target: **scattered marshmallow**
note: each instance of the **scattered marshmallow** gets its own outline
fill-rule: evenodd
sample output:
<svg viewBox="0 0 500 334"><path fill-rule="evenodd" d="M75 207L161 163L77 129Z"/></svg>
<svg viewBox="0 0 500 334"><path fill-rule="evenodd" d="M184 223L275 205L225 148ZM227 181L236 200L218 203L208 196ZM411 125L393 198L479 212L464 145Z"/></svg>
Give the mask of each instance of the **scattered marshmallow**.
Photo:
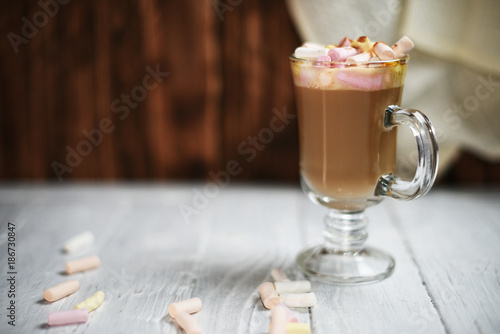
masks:
<svg viewBox="0 0 500 334"><path fill-rule="evenodd" d="M280 306L285 309L285 310L287 314L287 322L289 322L298 323L298 319L295 314L295 313L292 312L285 304L281 303L277 305Z"/></svg>
<svg viewBox="0 0 500 334"><path fill-rule="evenodd" d="M311 284L310 281L304 280L300 281L293 281L279 282L275 282L274 285L276 291L279 295L287 293L305 293L310 292L311 288Z"/></svg>
<svg viewBox="0 0 500 334"><path fill-rule="evenodd" d="M285 327L285 331L284 332L280 332L278 333L295 334L309 334L310 332L310 328L308 324L302 323L286 323L284 327ZM273 327L273 324L271 323L269 327L270 331L271 334L275 332L272 331ZM280 329L281 331L281 326Z"/></svg>
<svg viewBox="0 0 500 334"><path fill-rule="evenodd" d="M63 325L83 323L87 322L88 318L88 313L86 309L77 309L75 310L64 311L58 312L53 312L48 314L48 325L52 326Z"/></svg>
<svg viewBox="0 0 500 334"><path fill-rule="evenodd" d="M178 325L184 330L186 334L202 334L202 331L197 321L197 320L196 316L185 312L181 312L176 315L177 316L175 319Z"/></svg>
<svg viewBox="0 0 500 334"><path fill-rule="evenodd" d="M330 49L328 52L328 56L330 57L332 61L339 62L346 60L349 57L356 55L359 51L355 48L351 47L340 47L338 48Z"/></svg>
<svg viewBox="0 0 500 334"><path fill-rule="evenodd" d="M289 334L309 334L310 332L310 327L308 324L300 323L287 323L286 326L286 333Z"/></svg>
<svg viewBox="0 0 500 334"><path fill-rule="evenodd" d="M89 313L91 312L103 304L105 297L104 293L101 291L97 291L94 295L80 303L75 306L74 305L74 309L86 309Z"/></svg>
<svg viewBox="0 0 500 334"><path fill-rule="evenodd" d="M66 264L66 273L69 275L75 273L92 269L97 268L100 264L100 260L98 256L89 256L91 257L87 257L76 260L68 261Z"/></svg>
<svg viewBox="0 0 500 334"><path fill-rule="evenodd" d="M72 294L78 290L80 286L79 282L75 280L70 280L52 287L47 289L43 292L43 296L46 301L52 302L56 301L71 294Z"/></svg>
<svg viewBox="0 0 500 334"><path fill-rule="evenodd" d="M258 291L261 298L262 302L267 309L271 309L275 306L280 303L280 298L277 293L275 289L273 284L269 282L264 282L266 283L262 283L258 288Z"/></svg>
<svg viewBox="0 0 500 334"><path fill-rule="evenodd" d="M287 313L285 309L282 305L283 304L279 304L271 310L271 323L270 334L286 334L287 332L286 328L287 320Z"/></svg>
<svg viewBox="0 0 500 334"><path fill-rule="evenodd" d="M276 268L271 271L271 275L274 281L277 282L285 281L289 281L289 279L280 269Z"/></svg>
<svg viewBox="0 0 500 334"><path fill-rule="evenodd" d="M288 306L289 307L312 307L316 305L317 303L317 299L315 293L311 292L310 293L292 294L284 294L280 295L280 302Z"/></svg>
<svg viewBox="0 0 500 334"><path fill-rule="evenodd" d="M74 253L85 249L92 245L94 241L94 236L91 232L87 231L73 237L66 242L63 247L65 252L68 253Z"/></svg>
<svg viewBox="0 0 500 334"><path fill-rule="evenodd" d="M296 58L316 58L323 55L328 55L328 49L327 49L323 47L314 47L316 48L310 47L299 47L295 50L295 54L294 54Z"/></svg>
<svg viewBox="0 0 500 334"><path fill-rule="evenodd" d="M391 48L394 50L396 59L403 57L414 48L414 44L413 43L407 36L403 36L400 40L395 43Z"/></svg>
<svg viewBox="0 0 500 334"><path fill-rule="evenodd" d="M395 58L395 54L394 50L390 48L387 44L384 43L379 41L375 43L373 49L378 58L382 60L388 60L393 59Z"/></svg>
<svg viewBox="0 0 500 334"><path fill-rule="evenodd" d="M171 317L175 319L180 313L186 313L191 314L199 312L202 308L202 302L200 298L195 297L190 299L185 300L170 304L168 308L168 312Z"/></svg>

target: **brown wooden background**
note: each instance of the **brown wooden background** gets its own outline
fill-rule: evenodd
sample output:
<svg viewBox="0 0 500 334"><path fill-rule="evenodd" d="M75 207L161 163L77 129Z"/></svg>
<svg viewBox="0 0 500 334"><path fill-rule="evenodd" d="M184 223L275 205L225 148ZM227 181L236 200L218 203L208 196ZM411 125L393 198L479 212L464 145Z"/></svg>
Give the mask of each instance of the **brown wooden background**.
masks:
<svg viewBox="0 0 500 334"><path fill-rule="evenodd" d="M268 125L274 108L295 113L292 84L287 57L300 42L283 2L272 0L219 0L228 6L222 21L214 6L215 0L73 0L59 6L59 12L39 29L38 33L25 44L21 44L16 55L6 35L11 32L21 35L23 16L33 23L33 16L41 10L37 0L4 1L0 15L0 75L0 179L55 179L52 161L65 163L66 145L75 148L84 137L82 131L97 128L101 119L110 118L116 127L71 173L64 174L64 179L204 179L209 172L222 170L228 160L238 160L243 168L238 180L298 181L298 145L297 122L293 121L249 164L238 151L238 145ZM444 179L448 183L500 183L500 164L489 164L469 154L464 154ZM122 121L111 110L112 102L141 83L146 73L145 66L157 67L171 73L158 87L148 92L147 97Z"/></svg>

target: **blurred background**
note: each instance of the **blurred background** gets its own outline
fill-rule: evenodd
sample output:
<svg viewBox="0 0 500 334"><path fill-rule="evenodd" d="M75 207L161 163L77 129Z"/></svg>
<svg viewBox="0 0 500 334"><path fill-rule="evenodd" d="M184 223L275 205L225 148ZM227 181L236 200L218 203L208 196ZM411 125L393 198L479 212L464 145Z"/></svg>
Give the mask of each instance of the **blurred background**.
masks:
<svg viewBox="0 0 500 334"><path fill-rule="evenodd" d="M242 168L235 181L269 181L299 183L297 119L288 118L285 128L270 135L261 133L277 115L296 114L288 57L305 39L335 44L344 34L354 38L362 34L391 44L406 33L416 44L406 82L404 106L422 109L435 122L443 152L439 183L447 185L500 185L500 94L498 66L500 56L498 39L500 7L497 0L439 2L417 1L361 1L177 0L38 0L4 1L0 15L0 30L3 36L0 47L0 179L5 180L200 180L227 168L227 163L236 160ZM401 139L399 169L411 175L414 142ZM487 54L477 61L477 54L449 52L456 46L468 43L475 50L486 45ZM433 6L435 19L420 6ZM442 13L448 12L449 22L438 19ZM450 29L453 25L462 27L460 31ZM432 29L426 36L425 28Z"/></svg>

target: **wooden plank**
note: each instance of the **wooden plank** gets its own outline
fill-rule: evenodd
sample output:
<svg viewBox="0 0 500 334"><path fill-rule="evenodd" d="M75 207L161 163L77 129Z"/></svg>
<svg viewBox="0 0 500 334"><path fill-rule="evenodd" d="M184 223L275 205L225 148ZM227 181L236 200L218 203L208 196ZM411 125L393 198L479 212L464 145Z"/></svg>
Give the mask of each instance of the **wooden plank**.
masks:
<svg viewBox="0 0 500 334"><path fill-rule="evenodd" d="M312 308L312 314L313 324L318 333L330 333L333 328L336 332L349 333L414 333L418 318L413 314L425 311L428 318L426 333L446 333L444 329L418 274L418 270L406 250L398 232L391 223L391 218L387 213L388 200L366 211L369 222L367 244L385 251L395 257L396 265L395 271L391 277L383 281L367 285L351 286L341 286L316 282L313 287L318 296L318 306ZM323 226L323 217L327 210L304 201L299 214L307 225L305 233L307 244L315 244L321 240L321 233Z"/></svg>
<svg viewBox="0 0 500 334"><path fill-rule="evenodd" d="M410 251L431 298L442 319L447 331L454 333L498 333L500 329L500 287L499 282L500 260L498 256L500 249L500 193L496 191L436 191L415 202L399 203L390 203L394 213L393 219L402 232L406 246ZM419 329L425 332L428 325L425 317L419 316Z"/></svg>
<svg viewBox="0 0 500 334"><path fill-rule="evenodd" d="M198 319L205 333L267 333L269 314L260 301L256 289L260 283L270 279L269 271L280 266L292 279L303 278L294 263L295 254L304 246L315 242L320 236L325 209L315 206L295 187L251 187L231 186L210 200L206 207L187 224L176 207L180 203L191 203L196 189L203 190L203 184L137 185L78 185L61 187L12 185L0 188L0 248L5 247L5 221L16 221L18 250L18 329L22 332L41 332L47 330L46 317L47 312L68 309L100 288L107 294L105 304L90 315L88 324L49 329L54 333L120 332L181 333L167 313L168 303L198 295L205 305ZM405 203L388 200L367 211L371 222L368 243L392 254L396 260L396 270L392 277L380 283L360 286L337 286L313 281L313 290L318 296L318 305L310 310L294 310L302 322L311 323L314 334L328 334L334 332L361 333L427 333L498 332L498 307L500 299L497 280L498 260L491 255L498 253L500 233L497 207L499 193L474 195L437 192L415 202ZM68 278L60 273L66 260L96 253L102 258L102 265L99 269L70 276L81 282L80 290L66 299L50 304L43 301L41 295L44 289ZM80 254L66 255L59 250L66 239L84 230L91 230L98 238L92 248ZM464 218L472 211L478 219L478 230ZM0 322L0 333L8 329L5 322ZM0 263L5 263L5 251L0 253ZM426 219L418 219L422 212L426 212ZM0 290L4 290L5 284L2 278ZM435 210L428 209L433 203Z"/></svg>
<svg viewBox="0 0 500 334"><path fill-rule="evenodd" d="M206 307L200 317L200 322L209 333L268 333L270 311L264 308L257 293L257 286L266 281L271 281L270 272L275 267L288 267L292 262L293 257L300 247L300 238L296 227L296 219L293 208L297 200L297 189L285 187L277 190L270 188L230 188L214 199L210 206L197 223L204 231L204 251L196 272L198 282L192 295L205 295ZM309 323L309 315L306 309L304 313L296 312L302 322Z"/></svg>

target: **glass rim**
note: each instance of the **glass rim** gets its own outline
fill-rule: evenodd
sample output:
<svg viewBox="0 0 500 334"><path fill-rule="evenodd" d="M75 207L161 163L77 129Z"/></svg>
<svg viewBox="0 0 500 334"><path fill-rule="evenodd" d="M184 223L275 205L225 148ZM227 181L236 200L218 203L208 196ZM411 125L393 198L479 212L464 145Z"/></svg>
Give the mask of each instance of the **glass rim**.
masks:
<svg viewBox="0 0 500 334"><path fill-rule="evenodd" d="M376 64L381 64L396 63L393 66L397 64L397 63L401 64L407 63L410 57L408 54L400 58L385 60L370 61L356 62L334 61L321 61L321 64L344 65L351 66L365 65ZM308 58L301 58L295 57L293 53L289 58L290 61L295 62L301 62L310 63L314 66L316 62L316 59Z"/></svg>

